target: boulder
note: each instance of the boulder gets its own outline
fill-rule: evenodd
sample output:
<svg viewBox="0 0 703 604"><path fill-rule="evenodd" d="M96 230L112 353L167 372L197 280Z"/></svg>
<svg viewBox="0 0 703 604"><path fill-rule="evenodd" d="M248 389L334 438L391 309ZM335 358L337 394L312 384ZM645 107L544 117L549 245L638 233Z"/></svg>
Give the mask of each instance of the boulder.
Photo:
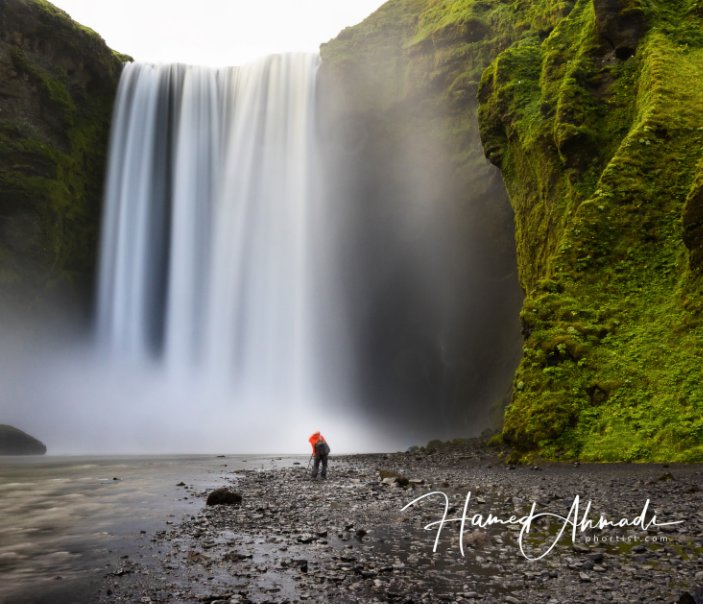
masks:
<svg viewBox="0 0 703 604"><path fill-rule="evenodd" d="M677 604L703 604L703 588L695 588L682 594L677 601Z"/></svg>
<svg viewBox="0 0 703 604"><path fill-rule="evenodd" d="M36 438L12 426L2 424L0 427L0 455L44 455L47 450L46 446Z"/></svg>
<svg viewBox="0 0 703 604"><path fill-rule="evenodd" d="M205 504L209 506L218 505L240 505L242 502L242 495L227 488L222 487L214 490L208 496Z"/></svg>

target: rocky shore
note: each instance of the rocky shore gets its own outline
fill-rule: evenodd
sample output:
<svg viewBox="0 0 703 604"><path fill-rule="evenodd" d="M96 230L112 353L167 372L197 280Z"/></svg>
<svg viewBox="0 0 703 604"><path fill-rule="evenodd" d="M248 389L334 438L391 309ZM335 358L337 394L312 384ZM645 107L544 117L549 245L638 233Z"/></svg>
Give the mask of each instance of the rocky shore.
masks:
<svg viewBox="0 0 703 604"><path fill-rule="evenodd" d="M176 603L317 602L533 602L537 603L634 602L700 602L703 588L703 513L701 506L703 465L570 465L507 466L485 450L333 457L328 480L311 480L299 461L284 468L236 471L226 475L224 486L243 496L239 504L205 506L207 494L182 483L183 497L202 499L198 512L156 534L145 534L133 553L119 559L106 577L99 598L100 602ZM442 519L447 495L448 519L466 517L460 550L460 521L446 522L436 543L438 525L427 531L423 526ZM523 533L517 519L529 515L534 504L532 531ZM583 530L582 518L607 521L604 526ZM482 528L490 515L501 520ZM576 532L565 520L576 518ZM545 511L555 515L547 527Z"/></svg>

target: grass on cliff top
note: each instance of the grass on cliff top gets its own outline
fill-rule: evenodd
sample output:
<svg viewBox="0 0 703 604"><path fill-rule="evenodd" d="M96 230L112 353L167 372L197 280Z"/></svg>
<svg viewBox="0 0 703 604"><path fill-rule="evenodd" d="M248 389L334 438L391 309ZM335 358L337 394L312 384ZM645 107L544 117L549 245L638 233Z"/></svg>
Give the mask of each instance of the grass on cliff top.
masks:
<svg viewBox="0 0 703 604"><path fill-rule="evenodd" d="M54 24L60 21L69 31L78 32L84 34L104 45L104 40L100 34L91 28L80 23L74 20L70 15L47 0L31 0L32 4L39 8L52 18ZM133 62L134 58L130 56L115 50L111 50L112 57L123 63Z"/></svg>
<svg viewBox="0 0 703 604"><path fill-rule="evenodd" d="M85 33L94 38L102 40L102 37L92 29L73 20L70 15L47 0L30 0L33 4L48 14L54 19L59 19L72 29Z"/></svg>

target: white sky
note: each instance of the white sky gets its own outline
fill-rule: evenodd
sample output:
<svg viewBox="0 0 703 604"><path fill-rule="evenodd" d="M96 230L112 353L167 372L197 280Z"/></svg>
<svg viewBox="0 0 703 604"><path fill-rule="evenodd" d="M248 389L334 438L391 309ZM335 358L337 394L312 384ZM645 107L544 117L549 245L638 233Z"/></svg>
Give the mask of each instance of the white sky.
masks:
<svg viewBox="0 0 703 604"><path fill-rule="evenodd" d="M385 0L51 0L54 4L70 14L73 19L99 33L111 48L132 56L139 61L162 62L179 62L204 65L237 65L268 54L299 51L316 52L320 44L334 37L346 26L355 25L382 5Z"/></svg>

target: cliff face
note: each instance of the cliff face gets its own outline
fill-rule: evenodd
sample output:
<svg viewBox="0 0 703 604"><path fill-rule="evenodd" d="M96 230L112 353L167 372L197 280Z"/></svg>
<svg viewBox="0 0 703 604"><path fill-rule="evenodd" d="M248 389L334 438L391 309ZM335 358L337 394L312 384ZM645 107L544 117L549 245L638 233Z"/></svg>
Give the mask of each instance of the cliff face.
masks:
<svg viewBox="0 0 703 604"><path fill-rule="evenodd" d="M524 358L516 376L514 397L505 417L504 436L521 448L538 449L549 455L604 460L700 460L703 455L703 327L701 323L701 178L703 147L703 11L698 1L581 0L551 3L559 9L549 28L540 30L533 8L517 6L513 18L524 25L515 42L496 58L482 79L480 116L483 139L488 156L501 167L515 213L520 277L527 296L521 315L525 337Z"/></svg>
<svg viewBox="0 0 703 604"><path fill-rule="evenodd" d="M122 58L114 54L97 34L78 25L65 14L44 0L1 0L0 5L0 302L7 308L32 306L60 294L86 293L91 284L96 252L96 243L109 125L116 86L122 66Z"/></svg>
<svg viewBox="0 0 703 604"><path fill-rule="evenodd" d="M699 0L392 0L366 21L322 48L323 74L353 83L343 96L359 112L378 116L392 106L404 105L407 115L434 115L432 132L445 140L453 165L480 167L472 131L478 97L481 140L486 154L501 170L514 214L519 278L526 297L521 315L525 345L504 419L504 437L522 451L535 451L548 457L596 460L700 460L703 455L703 328L701 324L703 255L703 10ZM363 62L373 64L373 75L359 79Z"/></svg>
<svg viewBox="0 0 703 604"><path fill-rule="evenodd" d="M335 237L342 254L341 278L355 370L351 385L361 386L356 399L389 419L390 428L402 429L409 438L445 437L476 434L491 423L490 413L506 402L521 346L518 315L522 297L516 277L512 215L498 171L486 160L480 142L477 118L477 93L481 74L500 44L482 19L494 12L487 3L470 4L471 17L446 27L439 24L445 15L427 0L391 0L360 25L344 30L336 39L321 47L320 95L332 187L328 197L342 199L347 212Z"/></svg>

